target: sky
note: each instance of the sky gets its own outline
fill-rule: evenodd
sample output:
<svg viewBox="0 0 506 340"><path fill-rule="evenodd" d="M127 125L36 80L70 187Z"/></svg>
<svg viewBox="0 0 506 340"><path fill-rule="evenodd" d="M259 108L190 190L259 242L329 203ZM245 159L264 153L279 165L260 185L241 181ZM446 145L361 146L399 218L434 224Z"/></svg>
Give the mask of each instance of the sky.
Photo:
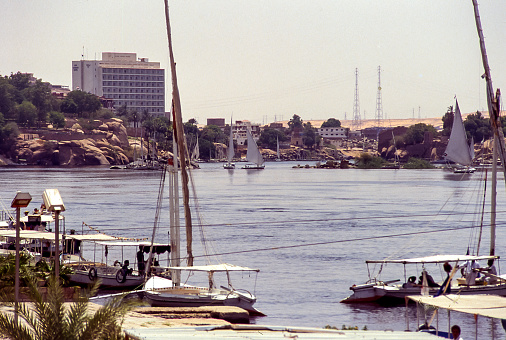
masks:
<svg viewBox="0 0 506 340"><path fill-rule="evenodd" d="M357 68L360 112L362 119L375 118L378 93L378 67L381 67L381 100L384 119L405 118L426 118L443 116L449 106L454 105L456 96L463 114L486 109L485 81L480 77L484 73L471 0L169 0L173 45L184 122L192 117L204 125L207 118L230 118L264 124L290 118L297 113L303 120L352 119L354 107ZM0 0L2 11L0 26L0 75L8 75L19 71L33 73L35 77L54 84L72 86L71 61L82 59L101 59L102 52L135 52L140 57L159 62L167 71L167 100L171 98L168 53L163 0ZM506 0L481 0L480 12L494 88L506 88Z"/></svg>

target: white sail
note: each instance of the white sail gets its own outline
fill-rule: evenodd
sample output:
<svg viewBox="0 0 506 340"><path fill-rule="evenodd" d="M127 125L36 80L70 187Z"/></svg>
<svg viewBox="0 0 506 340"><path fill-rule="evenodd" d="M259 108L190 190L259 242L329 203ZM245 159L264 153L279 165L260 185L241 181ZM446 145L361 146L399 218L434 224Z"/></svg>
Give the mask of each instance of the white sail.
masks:
<svg viewBox="0 0 506 340"><path fill-rule="evenodd" d="M279 142L279 138L277 135L277 159L280 159L280 155Z"/></svg>
<svg viewBox="0 0 506 340"><path fill-rule="evenodd" d="M247 161L255 164L258 166L262 165L264 162L264 160L252 135L250 129L247 129Z"/></svg>
<svg viewBox="0 0 506 340"><path fill-rule="evenodd" d="M196 143L193 150L191 159L197 162L200 157L199 151L200 149L199 150L198 134L197 136Z"/></svg>
<svg viewBox="0 0 506 340"><path fill-rule="evenodd" d="M231 124L230 129L229 144L227 152L227 159L229 164L231 163L235 153L234 150L233 135L232 126Z"/></svg>
<svg viewBox="0 0 506 340"><path fill-rule="evenodd" d="M456 103L456 108L451 132L450 137L445 153L445 158L465 166L471 165L472 161L472 156L470 153L470 148L467 142L466 133L457 100Z"/></svg>

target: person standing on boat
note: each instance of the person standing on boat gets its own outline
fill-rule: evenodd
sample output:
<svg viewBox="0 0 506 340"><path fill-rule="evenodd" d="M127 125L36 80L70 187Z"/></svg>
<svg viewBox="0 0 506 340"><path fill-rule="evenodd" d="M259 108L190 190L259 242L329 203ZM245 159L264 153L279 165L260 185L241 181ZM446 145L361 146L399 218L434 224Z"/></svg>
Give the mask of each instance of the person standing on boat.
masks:
<svg viewBox="0 0 506 340"><path fill-rule="evenodd" d="M447 273L447 277L443 283L435 296L438 296L442 294L450 294L451 292L451 272L453 268L452 267L448 262L444 262L443 267L444 271Z"/></svg>
<svg viewBox="0 0 506 340"><path fill-rule="evenodd" d="M138 267L139 275L144 275L145 269L145 264L143 252L143 246L139 246L139 251L138 251L136 256L137 258L137 265Z"/></svg>

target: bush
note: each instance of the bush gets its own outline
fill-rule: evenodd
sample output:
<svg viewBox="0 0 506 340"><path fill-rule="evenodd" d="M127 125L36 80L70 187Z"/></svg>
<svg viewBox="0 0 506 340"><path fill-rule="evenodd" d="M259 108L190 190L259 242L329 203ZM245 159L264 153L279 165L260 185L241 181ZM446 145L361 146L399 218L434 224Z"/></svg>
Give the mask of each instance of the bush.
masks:
<svg viewBox="0 0 506 340"><path fill-rule="evenodd" d="M435 167L429 162L425 160L413 157L408 160L408 162L402 167L405 169L431 169Z"/></svg>
<svg viewBox="0 0 506 340"><path fill-rule="evenodd" d="M49 114L49 121L53 126L55 128L64 128L65 126L65 118L63 113L55 111L51 111Z"/></svg>
<svg viewBox="0 0 506 340"><path fill-rule="evenodd" d="M386 162L385 160L380 157L371 155L371 154L366 153L362 153L358 158L357 167L363 169L378 169L382 167Z"/></svg>

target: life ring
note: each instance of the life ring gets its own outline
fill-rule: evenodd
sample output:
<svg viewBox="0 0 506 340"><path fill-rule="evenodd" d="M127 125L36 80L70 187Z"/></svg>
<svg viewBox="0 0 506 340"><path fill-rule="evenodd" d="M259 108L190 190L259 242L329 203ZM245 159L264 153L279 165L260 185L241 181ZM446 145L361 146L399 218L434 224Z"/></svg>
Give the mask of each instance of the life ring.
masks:
<svg viewBox="0 0 506 340"><path fill-rule="evenodd" d="M94 281L97 277L97 271L95 267L92 267L89 271L88 276L90 280L90 281Z"/></svg>
<svg viewBox="0 0 506 340"><path fill-rule="evenodd" d="M116 277L116 281L119 283L124 283L126 281L127 277L126 273L125 273L124 269L121 269L117 271Z"/></svg>

